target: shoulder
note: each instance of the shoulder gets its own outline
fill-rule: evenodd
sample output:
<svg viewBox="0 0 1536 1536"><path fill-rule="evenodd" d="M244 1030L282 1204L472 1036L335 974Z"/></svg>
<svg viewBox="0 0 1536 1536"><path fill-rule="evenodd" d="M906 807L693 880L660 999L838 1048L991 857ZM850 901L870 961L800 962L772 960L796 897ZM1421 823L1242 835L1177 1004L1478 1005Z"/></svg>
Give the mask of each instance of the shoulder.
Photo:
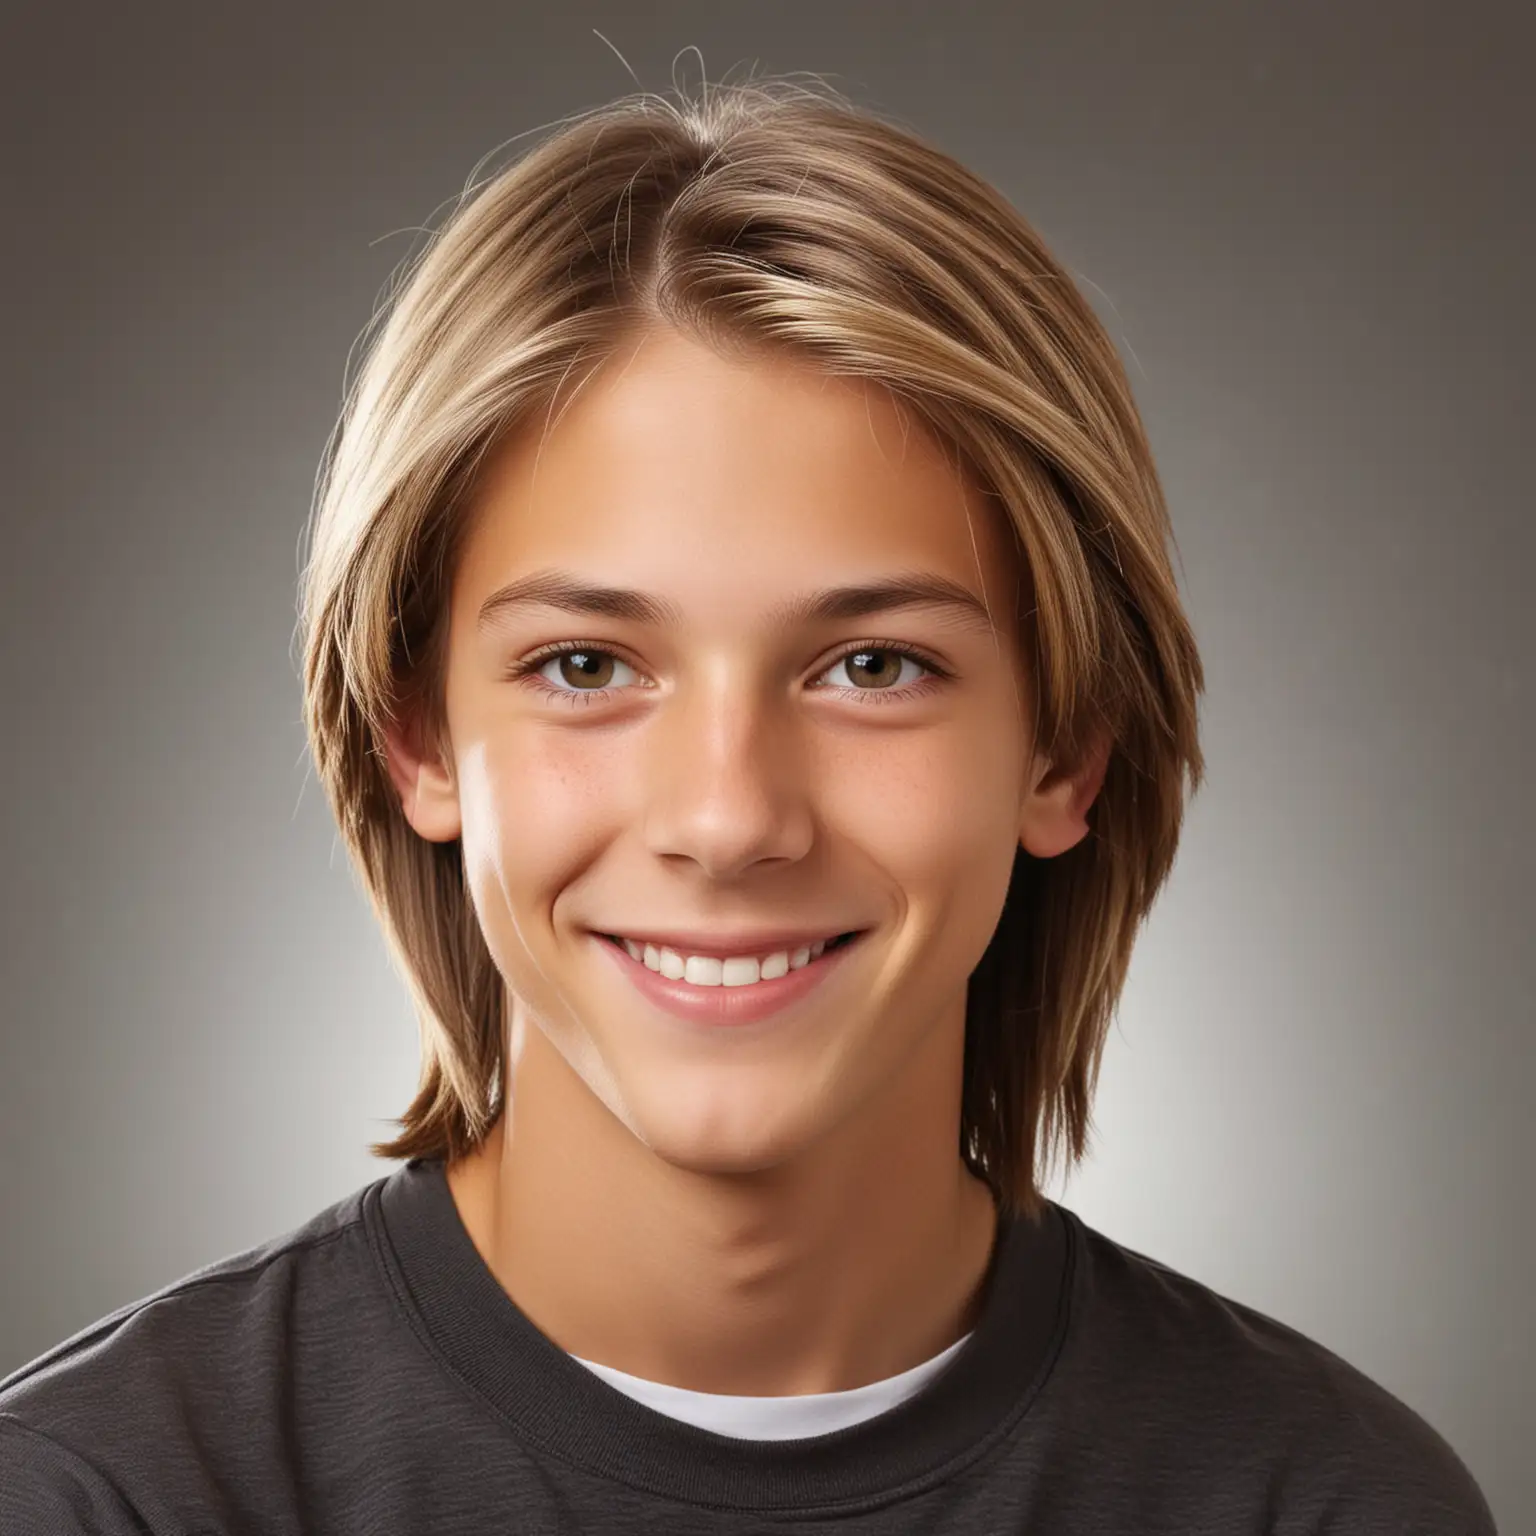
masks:
<svg viewBox="0 0 1536 1536"><path fill-rule="evenodd" d="M333 1204L289 1232L217 1260L109 1313L0 1379L0 1484L14 1500L33 1487L95 1517L87 1528L118 1529L103 1513L115 1499L127 1501L116 1477L119 1471L197 1462L199 1444L238 1442L284 1398L287 1380L321 1355L344 1347L349 1327L367 1326L370 1307L386 1315L389 1301L377 1292L361 1210L370 1185Z"/></svg>
<svg viewBox="0 0 1536 1536"><path fill-rule="evenodd" d="M108 1477L52 1437L0 1409L0 1532L45 1531L62 1536L75 1532L106 1536L142 1536L152 1528L125 1492Z"/></svg>
<svg viewBox="0 0 1536 1536"><path fill-rule="evenodd" d="M1280 1320L1089 1227L1073 1216L1082 1236L1075 1348L1081 1349L1074 1378L1094 1384L1128 1422L1142 1424L1187 1463L1209 1458L1213 1477L1245 1465L1255 1486L1264 1485L1273 1531L1311 1536L1364 1536L1368 1533L1420 1533L1424 1536L1493 1536L1495 1525L1485 1497L1459 1453L1422 1414L1340 1354Z"/></svg>

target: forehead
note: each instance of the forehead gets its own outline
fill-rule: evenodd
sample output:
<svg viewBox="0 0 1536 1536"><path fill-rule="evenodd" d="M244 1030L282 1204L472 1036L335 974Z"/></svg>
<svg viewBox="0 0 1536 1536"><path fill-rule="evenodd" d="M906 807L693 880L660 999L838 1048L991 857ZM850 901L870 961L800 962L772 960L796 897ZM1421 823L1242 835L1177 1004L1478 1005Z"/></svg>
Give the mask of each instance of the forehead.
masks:
<svg viewBox="0 0 1536 1536"><path fill-rule="evenodd" d="M560 413L538 419L497 447L480 479L456 595L468 606L521 572L555 566L657 592L699 617L751 614L808 587L920 569L957 579L1005 610L1013 594L1013 567L999 514L910 410L879 387L822 373L784 357L727 358L677 333L663 331L628 347L588 381Z"/></svg>

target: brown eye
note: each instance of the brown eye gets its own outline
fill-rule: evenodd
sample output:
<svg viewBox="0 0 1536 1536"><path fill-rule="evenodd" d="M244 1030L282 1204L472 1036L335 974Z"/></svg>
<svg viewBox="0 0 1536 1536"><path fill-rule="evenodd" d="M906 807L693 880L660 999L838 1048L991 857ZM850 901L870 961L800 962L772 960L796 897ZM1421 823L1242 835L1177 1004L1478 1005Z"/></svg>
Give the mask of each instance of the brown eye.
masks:
<svg viewBox="0 0 1536 1536"><path fill-rule="evenodd" d="M578 697L593 702L608 697L626 686L621 680L615 685L615 671L633 672L631 665L605 648L578 643L559 647L551 647L515 664L509 673L513 679L542 691L546 695L572 700Z"/></svg>
<svg viewBox="0 0 1536 1536"><path fill-rule="evenodd" d="M877 686L894 683L900 675L902 657L893 652L877 650L865 650L854 653L845 659L849 666L849 675L857 680L870 680Z"/></svg>
<svg viewBox="0 0 1536 1536"><path fill-rule="evenodd" d="M910 663L915 670L914 679L930 668L917 656L894 647L865 646L844 654L833 666L830 675L840 668L846 668L846 674L852 681L852 689L861 692L889 692L901 678L903 663Z"/></svg>
<svg viewBox="0 0 1536 1536"><path fill-rule="evenodd" d="M552 659L559 668L562 680L582 691L587 687L599 688L606 687L611 680L616 658L605 652L594 650L574 650L567 651Z"/></svg>

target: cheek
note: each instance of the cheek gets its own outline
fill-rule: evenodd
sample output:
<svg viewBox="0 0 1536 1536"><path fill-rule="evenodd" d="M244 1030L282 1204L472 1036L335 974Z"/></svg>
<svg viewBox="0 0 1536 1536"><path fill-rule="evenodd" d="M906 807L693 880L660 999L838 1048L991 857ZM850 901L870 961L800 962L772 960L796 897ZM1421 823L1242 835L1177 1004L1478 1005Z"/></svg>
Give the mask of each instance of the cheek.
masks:
<svg viewBox="0 0 1536 1536"><path fill-rule="evenodd" d="M1007 740L961 732L913 732L847 748L827 760L828 812L843 834L876 856L886 872L908 887L941 886L965 879L994 863L1010 869L1018 834L1019 746Z"/></svg>
<svg viewBox="0 0 1536 1536"><path fill-rule="evenodd" d="M462 846L467 881L481 931L496 967L516 995L540 1018L556 1018L571 1009L559 976L544 965L554 905L601 844L600 808L607 800L595 779L541 749L537 733L519 732L516 738L485 739L459 758Z"/></svg>
<svg viewBox="0 0 1536 1536"><path fill-rule="evenodd" d="M478 891L492 883L507 893L526 897L562 883L606 837L615 818L624 814L618 792L626 780L618 752L594 749L590 739L578 748L555 733L523 730L483 740L460 759L464 854L471 881Z"/></svg>
<svg viewBox="0 0 1536 1536"><path fill-rule="evenodd" d="M1017 748L1002 740L933 733L920 742L915 732L908 740L890 739L882 744L878 766L866 759L861 773L840 770L837 826L878 865L878 878L901 892L910 957L924 956L919 972L906 977L906 996L919 1013L942 1004L955 984L975 968L994 932L1007 894L1018 845L1018 802L1022 777Z"/></svg>

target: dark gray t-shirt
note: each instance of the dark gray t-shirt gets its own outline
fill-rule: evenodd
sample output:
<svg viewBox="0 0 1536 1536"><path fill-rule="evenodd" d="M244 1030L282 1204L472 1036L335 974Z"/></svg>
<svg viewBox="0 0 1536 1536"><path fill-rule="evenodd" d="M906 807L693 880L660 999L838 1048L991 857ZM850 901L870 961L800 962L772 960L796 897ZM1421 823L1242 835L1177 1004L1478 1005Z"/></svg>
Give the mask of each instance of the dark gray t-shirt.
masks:
<svg viewBox="0 0 1536 1536"><path fill-rule="evenodd" d="M106 1317L0 1382L0 1536L216 1536L481 1536L504 1533L854 1532L1166 1536L1492 1536L1492 1514L1463 1461L1421 1416L1322 1345L1108 1238L1053 1201L1041 1222L1002 1224L975 1333L918 1394L865 1422L808 1439L733 1439L665 1415L617 1390L544 1337L501 1289L462 1226L439 1160L417 1159L355 1192L287 1235L208 1266Z"/></svg>

